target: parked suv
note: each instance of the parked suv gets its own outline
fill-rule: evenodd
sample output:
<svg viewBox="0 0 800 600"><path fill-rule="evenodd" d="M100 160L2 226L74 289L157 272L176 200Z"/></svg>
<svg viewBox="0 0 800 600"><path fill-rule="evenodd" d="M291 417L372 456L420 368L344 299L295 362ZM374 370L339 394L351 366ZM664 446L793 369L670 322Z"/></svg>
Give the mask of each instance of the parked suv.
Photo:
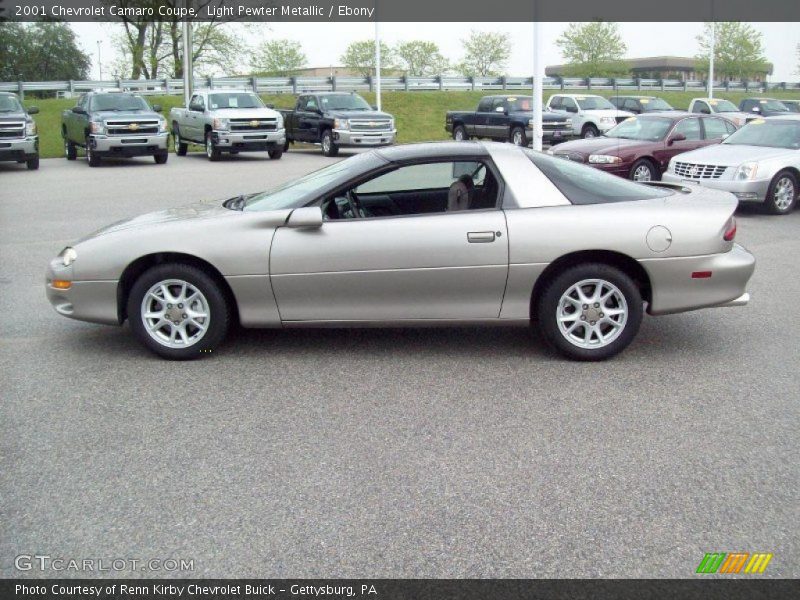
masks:
<svg viewBox="0 0 800 600"><path fill-rule="evenodd" d="M651 96L615 96L608 99L616 108L621 109L637 114L665 111L671 111L676 110L662 98Z"/></svg>
<svg viewBox="0 0 800 600"><path fill-rule="evenodd" d="M728 100L712 98L694 98L691 102L688 109L690 113L707 114L709 115L714 114L719 115L732 121L739 127L741 127L751 120L757 118L757 115L740 111L737 106Z"/></svg>
<svg viewBox="0 0 800 600"><path fill-rule="evenodd" d="M65 155L68 160L76 160L78 147L84 147L89 167L99 166L103 157L118 157L153 156L157 164L167 163L169 133L166 120L159 113L162 108L158 105L150 106L142 96L126 92L89 92L80 97L76 106L63 112L61 132L64 143Z"/></svg>
<svg viewBox="0 0 800 600"><path fill-rule="evenodd" d="M780 101L776 99L764 98L749 98L741 101L739 107L740 112L755 113L760 116L784 116L790 113L789 109Z"/></svg>
<svg viewBox="0 0 800 600"><path fill-rule="evenodd" d="M38 113L38 108L32 106L26 110L20 103L16 95L12 93L0 92L0 161L15 161L19 163L25 163L29 170L35 170L39 168L39 155L38 138L36 124L30 115Z"/></svg>
<svg viewBox="0 0 800 600"><path fill-rule="evenodd" d="M573 94L554 94L548 99L547 107L551 110L571 115L573 133L583 138L590 138L595 137L607 131L626 118L634 115L630 112L618 109L605 98L597 95Z"/></svg>

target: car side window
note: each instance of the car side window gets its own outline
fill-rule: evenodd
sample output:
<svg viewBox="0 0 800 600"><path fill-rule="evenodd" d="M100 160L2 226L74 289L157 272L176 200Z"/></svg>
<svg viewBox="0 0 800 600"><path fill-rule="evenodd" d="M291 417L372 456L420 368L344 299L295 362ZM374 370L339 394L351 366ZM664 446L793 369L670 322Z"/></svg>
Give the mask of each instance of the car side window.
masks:
<svg viewBox="0 0 800 600"><path fill-rule="evenodd" d="M550 101L549 106L551 109L556 110L562 109L562 98L559 96L553 96Z"/></svg>
<svg viewBox="0 0 800 600"><path fill-rule="evenodd" d="M702 139L700 123L698 118L686 118L679 122L673 131L673 134L683 134L687 141L697 141Z"/></svg>
<svg viewBox="0 0 800 600"><path fill-rule="evenodd" d="M492 105L492 98L483 98L479 103L478 112L490 112Z"/></svg>
<svg viewBox="0 0 800 600"><path fill-rule="evenodd" d="M197 94L192 97L189 107L192 110L203 111L205 107L203 96L199 94Z"/></svg>
<svg viewBox="0 0 800 600"><path fill-rule="evenodd" d="M570 112L577 112L577 105L574 99L567 97L562 98L562 108Z"/></svg>
<svg viewBox="0 0 800 600"><path fill-rule="evenodd" d="M311 96L307 98L307 100L305 110L313 112L318 110L318 106L317 102L316 97Z"/></svg>
<svg viewBox="0 0 800 600"><path fill-rule="evenodd" d="M623 107L625 110L636 111L640 110L639 102L634 99L629 98L624 101Z"/></svg>
<svg viewBox="0 0 800 600"><path fill-rule="evenodd" d="M505 98L495 98L492 105L492 111L496 113L498 108L502 108L504 111L507 110L507 102Z"/></svg>
<svg viewBox="0 0 800 600"><path fill-rule="evenodd" d="M753 109L754 103L752 100L744 100L741 106L742 111L749 111Z"/></svg>
<svg viewBox="0 0 800 600"><path fill-rule="evenodd" d="M737 131L737 127L731 122L727 120L724 120L725 125L728 134L731 134Z"/></svg>
<svg viewBox="0 0 800 600"><path fill-rule="evenodd" d="M433 162L403 166L362 181L350 189L341 191L325 199L321 204L325 220L390 217L447 213L496 208L498 203L499 189L498 181L486 163L478 160L442 160Z"/></svg>
<svg viewBox="0 0 800 600"><path fill-rule="evenodd" d="M726 120L719 118L706 118L702 120L705 130L705 138L709 140L719 140L731 133L727 127L728 122Z"/></svg>

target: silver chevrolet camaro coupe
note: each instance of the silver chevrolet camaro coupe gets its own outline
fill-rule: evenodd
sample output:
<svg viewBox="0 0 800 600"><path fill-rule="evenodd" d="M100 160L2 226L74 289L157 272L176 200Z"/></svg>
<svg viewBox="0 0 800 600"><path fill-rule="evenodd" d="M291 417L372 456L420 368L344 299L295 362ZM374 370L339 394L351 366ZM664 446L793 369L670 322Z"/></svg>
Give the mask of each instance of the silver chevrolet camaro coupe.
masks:
<svg viewBox="0 0 800 600"><path fill-rule="evenodd" d="M114 224L64 249L48 266L46 286L48 298L58 313L76 319L119 326L126 320L142 344L166 359L187 359L205 355L222 341L232 321L247 327L413 326L432 325L519 324L538 322L547 340L566 357L581 360L603 360L623 350L635 337L645 310L652 315L748 303L746 285L754 270L754 256L734 242L736 198L732 194L695 186L644 185L624 180L592 168L508 144L472 142L445 142L396 146L359 154L266 192L156 212Z"/></svg>

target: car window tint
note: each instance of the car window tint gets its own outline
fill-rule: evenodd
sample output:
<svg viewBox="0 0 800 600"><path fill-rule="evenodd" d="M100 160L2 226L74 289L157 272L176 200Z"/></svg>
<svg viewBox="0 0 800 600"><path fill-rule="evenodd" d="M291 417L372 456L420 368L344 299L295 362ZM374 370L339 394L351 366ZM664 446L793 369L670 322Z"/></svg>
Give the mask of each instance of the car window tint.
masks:
<svg viewBox="0 0 800 600"><path fill-rule="evenodd" d="M554 96L550 101L549 105L551 109L558 109L562 108L562 102L561 97L558 96Z"/></svg>
<svg viewBox="0 0 800 600"><path fill-rule="evenodd" d="M728 135L730 132L726 125L728 123L722 119L714 118L706 118L704 122L706 138L710 140L720 139L724 136Z"/></svg>
<svg viewBox="0 0 800 600"><path fill-rule="evenodd" d="M492 99L490 98L485 98L480 101L478 108L478 112L487 112L491 111Z"/></svg>
<svg viewBox="0 0 800 600"><path fill-rule="evenodd" d="M591 167L531 150L523 150L530 159L570 202L580 205L630 201L665 197L673 195L674 191L632 182Z"/></svg>
<svg viewBox="0 0 800 600"><path fill-rule="evenodd" d="M695 118L687 118L680 121L673 131L673 134L683 134L688 141L696 141L702 139L699 119Z"/></svg>

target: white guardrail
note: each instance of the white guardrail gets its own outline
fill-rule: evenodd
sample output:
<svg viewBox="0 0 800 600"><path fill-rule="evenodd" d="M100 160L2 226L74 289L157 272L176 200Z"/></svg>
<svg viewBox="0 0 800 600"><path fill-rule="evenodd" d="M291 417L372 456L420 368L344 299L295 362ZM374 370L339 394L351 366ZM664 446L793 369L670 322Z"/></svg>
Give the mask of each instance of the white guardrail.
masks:
<svg viewBox="0 0 800 600"><path fill-rule="evenodd" d="M194 87L230 87L251 89L257 93L294 94L317 91L372 91L375 83L374 77L335 76L299 77L201 77L194 80ZM120 89L155 95L183 94L183 83L181 79L164 78L164 79L137 80L123 79L109 80L20 82L0 82L0 91L17 92L21 97L27 92L51 92L61 97L69 96L96 89ZM386 76L381 78L381 88L385 91L458 91L529 90L532 86L532 77L474 77L441 75L432 77ZM696 91L701 94L706 88L706 82L664 79L602 78L561 78L545 77L542 86L549 90ZM726 81L714 83L714 89L720 91L741 91L800 90L800 82L758 82Z"/></svg>

